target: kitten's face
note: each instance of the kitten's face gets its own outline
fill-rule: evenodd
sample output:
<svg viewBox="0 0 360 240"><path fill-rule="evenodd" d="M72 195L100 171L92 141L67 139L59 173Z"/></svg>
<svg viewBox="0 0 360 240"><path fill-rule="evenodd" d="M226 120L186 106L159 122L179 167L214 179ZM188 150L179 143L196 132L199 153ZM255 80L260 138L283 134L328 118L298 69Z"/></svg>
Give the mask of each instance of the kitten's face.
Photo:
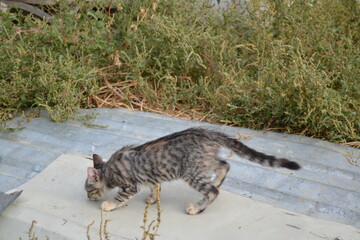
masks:
<svg viewBox="0 0 360 240"><path fill-rule="evenodd" d="M101 198L104 194L106 192L106 188L105 186L100 179L98 181L94 181L94 179L92 179L88 177L88 178L85 183L85 189L87 193L88 198L91 200L97 200Z"/></svg>
<svg viewBox="0 0 360 240"><path fill-rule="evenodd" d="M87 195L90 200L97 200L103 196L107 189L101 176L101 170L104 165L104 163L101 158L101 157L95 154L93 156L94 167L89 167L87 170L87 178L85 184L85 190L87 191Z"/></svg>

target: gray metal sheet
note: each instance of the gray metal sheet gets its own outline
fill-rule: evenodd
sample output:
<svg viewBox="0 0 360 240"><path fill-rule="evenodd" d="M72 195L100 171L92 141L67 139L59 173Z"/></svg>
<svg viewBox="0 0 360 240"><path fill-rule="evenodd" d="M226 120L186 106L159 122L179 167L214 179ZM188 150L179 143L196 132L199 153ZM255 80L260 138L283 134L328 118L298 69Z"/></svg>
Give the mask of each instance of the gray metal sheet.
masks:
<svg viewBox="0 0 360 240"><path fill-rule="evenodd" d="M94 127L88 128L78 121L70 121L63 123L55 123L50 121L46 112L42 112L40 117L33 120L25 125L25 129L13 132L5 131L0 132L0 192L5 192L29 180L42 170L62 153L76 153L90 155L95 152L107 158L117 149L128 144L139 144L165 135L177 131L196 126L203 126L226 133L232 136L248 134L250 139L241 139L245 144L259 151L298 161L304 167L299 171L290 171L286 169L276 169L259 166L239 157L233 156L226 150L222 150L220 154L230 162L231 168L222 188L238 194L280 207L319 218L340 222L360 228L360 169L356 165L360 157L360 150L305 137L268 132L264 133L242 128L238 128L168 117L151 113L131 111L120 109L94 109L92 110L80 110L82 114L98 114L93 123L109 127L104 128Z"/></svg>

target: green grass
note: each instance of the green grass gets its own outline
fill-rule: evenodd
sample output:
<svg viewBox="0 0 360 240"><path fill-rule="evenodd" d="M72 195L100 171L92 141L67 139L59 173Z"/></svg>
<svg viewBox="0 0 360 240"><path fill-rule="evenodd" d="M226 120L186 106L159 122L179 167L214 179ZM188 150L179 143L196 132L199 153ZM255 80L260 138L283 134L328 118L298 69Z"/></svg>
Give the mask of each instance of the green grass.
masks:
<svg viewBox="0 0 360 240"><path fill-rule="evenodd" d="M190 115L194 112L210 121L257 129L273 129L283 132L300 134L340 143L360 142L360 7L356 0L304 0L300 1L260 0L249 1L248 6L232 5L229 10L220 12L206 5L183 0L151 1L93 1L89 3L81 0L70 6L63 4L50 9L55 15L53 24L12 13L0 13L0 122L4 122L26 108L46 108L55 121L64 121L75 116L79 107L125 107L174 114L182 113Z"/></svg>

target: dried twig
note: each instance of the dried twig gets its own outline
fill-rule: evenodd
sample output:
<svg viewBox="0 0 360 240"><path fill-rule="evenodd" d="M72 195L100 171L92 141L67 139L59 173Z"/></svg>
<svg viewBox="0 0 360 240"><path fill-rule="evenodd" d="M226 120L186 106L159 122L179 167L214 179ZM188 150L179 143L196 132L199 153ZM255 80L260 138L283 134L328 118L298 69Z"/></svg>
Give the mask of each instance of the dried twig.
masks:
<svg viewBox="0 0 360 240"><path fill-rule="evenodd" d="M90 240L91 239L89 233L90 228L95 222L94 220L93 222L87 225L87 233L86 231L87 235L87 239Z"/></svg>
<svg viewBox="0 0 360 240"><path fill-rule="evenodd" d="M151 205L151 202L149 201L146 206L145 208L143 222L143 226L140 227L143 229L143 235L141 239L141 240L145 240L148 238L151 240L155 239L156 236L159 236L159 234L157 234L161 221L161 212L160 193L160 185L158 182L157 187L157 214L156 225L153 227L152 227L155 222L155 220L151 221L149 225L146 227L148 219L148 211ZM153 232L150 231L152 230Z"/></svg>
<svg viewBox="0 0 360 240"><path fill-rule="evenodd" d="M104 231L105 239L107 240L111 239L109 237L109 234L107 230L107 224L109 221L113 221L110 219L106 219L104 225Z"/></svg>
<svg viewBox="0 0 360 240"><path fill-rule="evenodd" d="M35 232L34 234L33 229L35 225L37 222L36 220L33 220L30 228L29 229L28 234L29 240L36 240L37 238L35 236Z"/></svg>

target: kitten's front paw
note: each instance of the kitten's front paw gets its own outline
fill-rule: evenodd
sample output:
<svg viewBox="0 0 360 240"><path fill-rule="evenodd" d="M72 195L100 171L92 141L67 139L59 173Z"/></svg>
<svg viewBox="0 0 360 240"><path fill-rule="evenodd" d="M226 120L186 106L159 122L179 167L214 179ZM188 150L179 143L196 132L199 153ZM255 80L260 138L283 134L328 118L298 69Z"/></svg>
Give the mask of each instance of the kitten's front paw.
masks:
<svg viewBox="0 0 360 240"><path fill-rule="evenodd" d="M186 213L190 215L195 215L199 213L199 209L191 203L189 203L186 209Z"/></svg>
<svg viewBox="0 0 360 240"><path fill-rule="evenodd" d="M113 201L104 201L101 206L101 209L105 211L112 211L112 210L116 209L117 206L116 205Z"/></svg>
<svg viewBox="0 0 360 240"><path fill-rule="evenodd" d="M156 203L157 201L157 199L153 197L151 196L153 195L149 195L146 199L145 202L146 204L150 204L151 205Z"/></svg>

